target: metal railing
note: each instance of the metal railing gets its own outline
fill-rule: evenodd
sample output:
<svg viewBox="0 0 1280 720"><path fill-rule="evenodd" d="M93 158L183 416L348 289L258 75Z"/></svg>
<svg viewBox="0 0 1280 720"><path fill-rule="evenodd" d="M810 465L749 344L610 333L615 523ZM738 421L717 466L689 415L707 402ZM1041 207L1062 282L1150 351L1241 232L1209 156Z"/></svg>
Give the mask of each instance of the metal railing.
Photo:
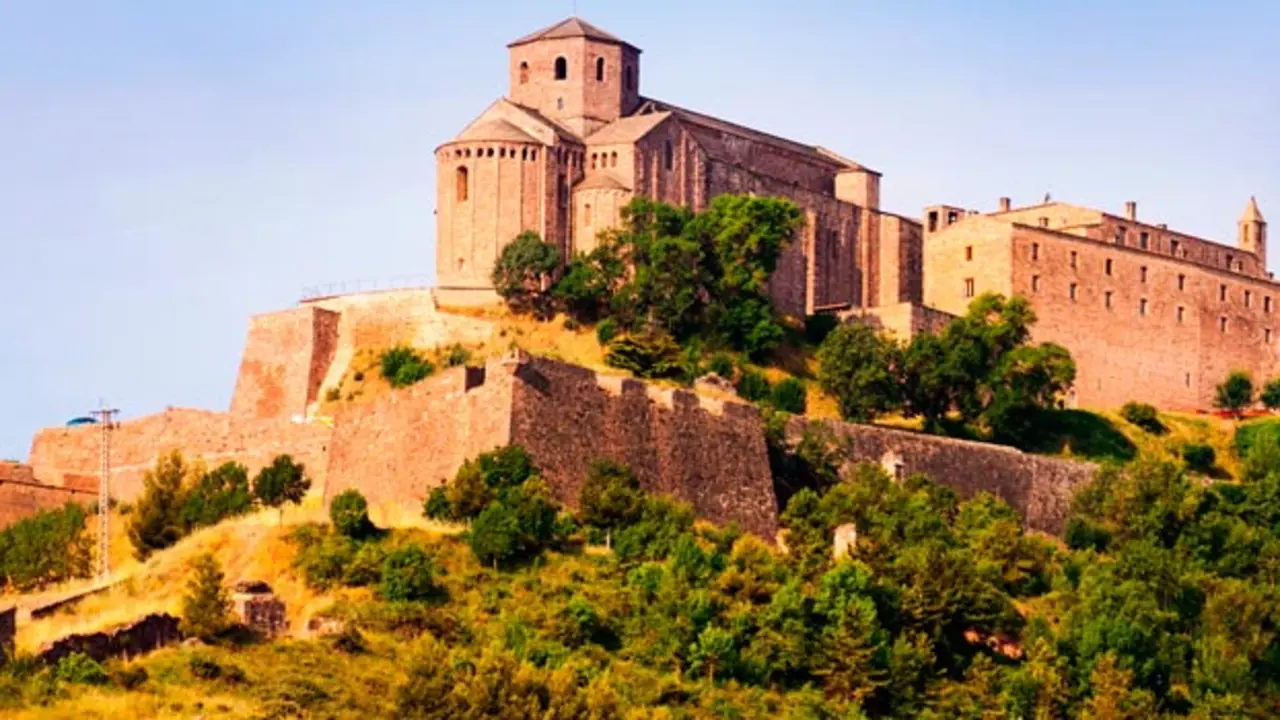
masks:
<svg viewBox="0 0 1280 720"><path fill-rule="evenodd" d="M387 278L350 280L307 286L302 289L301 302L343 295L407 289L423 289L433 287L432 278L426 275L406 275Z"/></svg>

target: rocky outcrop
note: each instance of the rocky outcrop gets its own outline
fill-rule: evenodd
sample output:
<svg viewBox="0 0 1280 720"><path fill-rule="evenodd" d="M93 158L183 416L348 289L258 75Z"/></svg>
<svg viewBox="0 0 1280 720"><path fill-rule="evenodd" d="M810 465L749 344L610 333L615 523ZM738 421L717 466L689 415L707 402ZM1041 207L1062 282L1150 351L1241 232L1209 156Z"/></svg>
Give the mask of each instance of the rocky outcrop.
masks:
<svg viewBox="0 0 1280 720"><path fill-rule="evenodd" d="M144 617L134 623L94 633L69 635L53 642L41 649L37 656L40 661L49 664L55 664L65 657L74 653L82 653L99 662L115 657L132 658L168 645L179 642L182 638L178 619L168 614L152 614Z"/></svg>

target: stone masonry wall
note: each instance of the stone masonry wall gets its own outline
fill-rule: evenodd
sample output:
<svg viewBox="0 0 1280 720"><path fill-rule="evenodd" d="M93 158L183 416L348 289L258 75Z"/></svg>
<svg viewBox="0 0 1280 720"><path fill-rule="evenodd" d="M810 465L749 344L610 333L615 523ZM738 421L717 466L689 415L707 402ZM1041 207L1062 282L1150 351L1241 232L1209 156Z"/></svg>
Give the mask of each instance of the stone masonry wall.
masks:
<svg viewBox="0 0 1280 720"><path fill-rule="evenodd" d="M231 405L231 415L243 418L274 418L305 414L308 405L316 398L335 351L339 317L336 313L314 305L304 305L294 309L254 316L251 321Z"/></svg>
<svg viewBox="0 0 1280 720"><path fill-rule="evenodd" d="M746 530L772 540L777 528L776 506L761 420L755 407L735 402L719 403L683 390L661 389L636 380L601 377L589 369L537 358L520 367L514 389L511 426L512 442L525 446L546 474L558 499L574 504L590 464L599 458L627 462L647 491L669 494L691 503L699 516L720 523L735 521Z"/></svg>
<svg viewBox="0 0 1280 720"><path fill-rule="evenodd" d="M1092 479L1096 471L1096 465L1026 454L1009 447L952 439L872 426L826 421L824 425L838 438L848 461L881 463L893 474L904 476L919 473L955 490L964 498L985 491L1002 498L1020 513L1029 529L1058 534L1062 531L1074 489ZM806 428L806 418L794 418L788 426L788 437L798 438Z"/></svg>
<svg viewBox="0 0 1280 720"><path fill-rule="evenodd" d="M0 529L7 527L15 522L43 510L58 508L69 502L88 504L97 499L97 493L18 480L10 480L0 477Z"/></svg>

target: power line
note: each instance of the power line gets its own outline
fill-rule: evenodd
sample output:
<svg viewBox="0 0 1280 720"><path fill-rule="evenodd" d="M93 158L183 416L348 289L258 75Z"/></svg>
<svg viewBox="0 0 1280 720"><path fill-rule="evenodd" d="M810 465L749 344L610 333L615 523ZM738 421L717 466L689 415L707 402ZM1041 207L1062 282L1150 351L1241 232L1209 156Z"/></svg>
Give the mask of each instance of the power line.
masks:
<svg viewBox="0 0 1280 720"><path fill-rule="evenodd" d="M105 582L110 576L109 555L109 520L110 498L109 482L110 474L110 433L114 426L114 419L120 410L106 407L105 402L100 402L100 408L90 413L98 422L101 429L101 441L100 474L98 509L99 522L98 553L98 579Z"/></svg>

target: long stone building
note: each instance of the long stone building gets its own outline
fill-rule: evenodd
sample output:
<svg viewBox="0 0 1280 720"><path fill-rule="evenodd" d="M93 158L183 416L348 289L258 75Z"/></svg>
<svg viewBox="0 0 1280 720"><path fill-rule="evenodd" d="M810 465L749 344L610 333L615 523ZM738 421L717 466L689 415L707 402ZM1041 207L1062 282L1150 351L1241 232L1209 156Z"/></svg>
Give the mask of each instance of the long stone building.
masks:
<svg viewBox="0 0 1280 720"><path fill-rule="evenodd" d="M569 254L591 250L599 231L617 224L619 210L636 194L701 210L718 194L750 193L791 198L803 209L807 221L801 235L781 259L771 285L771 294L780 311L801 315L921 300L921 228L919 222L880 210L881 174L824 148L788 140L642 95L641 49L577 18L571 18L509 44L509 94L488 107L455 138L437 148L437 270L440 289L454 298L492 298L490 272L503 247L523 231L534 231Z"/></svg>

